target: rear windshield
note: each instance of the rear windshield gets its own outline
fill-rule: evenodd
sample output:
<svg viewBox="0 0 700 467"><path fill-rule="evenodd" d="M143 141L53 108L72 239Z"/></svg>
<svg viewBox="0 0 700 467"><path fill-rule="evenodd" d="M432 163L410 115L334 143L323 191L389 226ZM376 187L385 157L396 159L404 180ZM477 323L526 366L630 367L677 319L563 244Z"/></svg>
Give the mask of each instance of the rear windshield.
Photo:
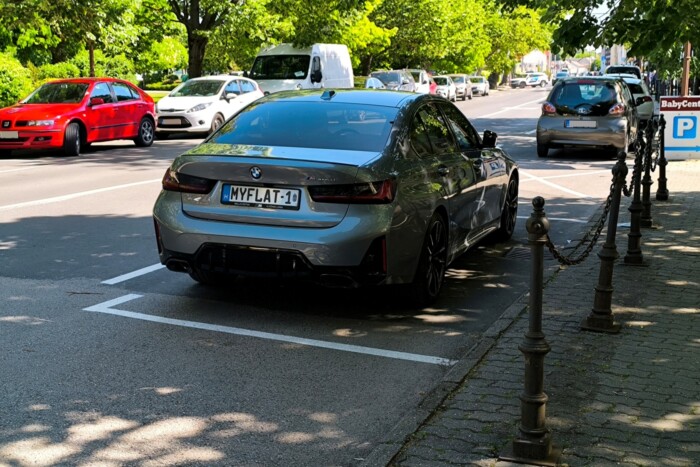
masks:
<svg viewBox="0 0 700 467"><path fill-rule="evenodd" d="M550 101L559 111L577 113L579 109L586 108L590 110L588 113L592 115L605 115L611 106L617 103L617 94L614 85L604 82L592 82L566 82L554 89L551 96Z"/></svg>
<svg viewBox="0 0 700 467"><path fill-rule="evenodd" d="M223 144L236 144L260 146L278 146L379 152L384 149L397 112L397 108L368 105L320 102L297 102L272 101L252 105L229 121L209 142Z"/></svg>
<svg viewBox="0 0 700 467"><path fill-rule="evenodd" d="M606 74L621 74L625 73L634 75L641 79L641 73L639 69L635 67L625 66L608 66L605 71Z"/></svg>

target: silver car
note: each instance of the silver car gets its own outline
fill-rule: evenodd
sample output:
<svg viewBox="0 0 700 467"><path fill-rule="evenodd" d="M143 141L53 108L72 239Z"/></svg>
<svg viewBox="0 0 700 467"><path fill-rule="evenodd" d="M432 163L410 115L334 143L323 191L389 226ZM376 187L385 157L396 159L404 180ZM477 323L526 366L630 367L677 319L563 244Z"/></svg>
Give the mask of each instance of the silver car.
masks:
<svg viewBox="0 0 700 467"><path fill-rule="evenodd" d="M409 289L413 305L426 305L438 297L449 262L488 235L504 241L512 236L516 220L519 176L516 164L496 144L496 134L486 130L483 139L455 105L435 95L359 89L283 92L266 96L241 111L201 144L176 158L163 177L163 188L153 208L160 261L171 270L189 273L194 280L204 284L229 283L235 275L307 279L331 286L355 287L359 285L414 284Z"/></svg>
<svg viewBox="0 0 700 467"><path fill-rule="evenodd" d="M617 152L626 151L636 140L639 120L637 106L642 103L642 99L635 100L627 85L618 77L571 77L558 80L542 107L542 113L538 120L536 133L537 143L537 153L539 157L547 157L550 148L587 147L613 150Z"/></svg>

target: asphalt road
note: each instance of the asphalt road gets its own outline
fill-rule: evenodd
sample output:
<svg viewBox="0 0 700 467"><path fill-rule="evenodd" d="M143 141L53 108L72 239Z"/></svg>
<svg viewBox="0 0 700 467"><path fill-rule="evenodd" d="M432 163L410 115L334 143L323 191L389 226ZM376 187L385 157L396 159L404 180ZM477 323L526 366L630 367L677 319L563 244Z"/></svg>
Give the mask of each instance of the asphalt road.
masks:
<svg viewBox="0 0 700 467"><path fill-rule="evenodd" d="M49 153L20 154L0 161L0 395L0 465L243 465L326 466L358 464L383 442L386 433L421 407L430 405L443 377L511 303L529 287L526 223L533 196L545 196L552 240L562 248L581 239L586 223L608 194L613 160L587 151L553 151L548 159L537 159L533 137L540 104L550 88L500 91L457 104L481 131L489 128L499 133L499 142L521 166L519 222L513 239L505 244L484 244L461 257L452 266L443 296L434 307L415 311L400 300L405 288L348 291L241 279L217 290L197 285L187 275L170 272L159 266L150 213L164 172L176 155L202 140L195 138L159 140L150 148L137 148L130 142L96 144L91 152L72 159Z"/></svg>

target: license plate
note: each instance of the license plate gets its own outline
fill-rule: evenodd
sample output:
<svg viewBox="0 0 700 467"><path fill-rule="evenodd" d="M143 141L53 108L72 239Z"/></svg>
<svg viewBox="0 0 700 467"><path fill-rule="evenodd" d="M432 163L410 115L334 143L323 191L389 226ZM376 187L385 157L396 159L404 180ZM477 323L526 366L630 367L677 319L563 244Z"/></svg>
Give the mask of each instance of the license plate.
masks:
<svg viewBox="0 0 700 467"><path fill-rule="evenodd" d="M565 128L597 128L597 122L593 120L565 120Z"/></svg>
<svg viewBox="0 0 700 467"><path fill-rule="evenodd" d="M19 136L18 131L0 131L0 139L17 139Z"/></svg>
<svg viewBox="0 0 700 467"><path fill-rule="evenodd" d="M226 204L230 204L246 206L281 209L298 209L300 202L300 190L268 187L262 187L223 184L221 203Z"/></svg>
<svg viewBox="0 0 700 467"><path fill-rule="evenodd" d="M162 124L165 125L177 125L181 124L181 120L179 119L165 118L162 120Z"/></svg>

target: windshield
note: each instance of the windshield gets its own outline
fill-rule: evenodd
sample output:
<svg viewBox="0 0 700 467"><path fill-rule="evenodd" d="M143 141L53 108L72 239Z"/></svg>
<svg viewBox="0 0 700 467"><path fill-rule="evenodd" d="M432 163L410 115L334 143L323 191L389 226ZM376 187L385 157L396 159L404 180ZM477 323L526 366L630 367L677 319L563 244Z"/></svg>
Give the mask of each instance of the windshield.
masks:
<svg viewBox="0 0 700 467"><path fill-rule="evenodd" d="M225 82L221 80L190 80L185 82L173 90L169 95L171 97L198 96L213 96L218 94Z"/></svg>
<svg viewBox="0 0 700 467"><path fill-rule="evenodd" d="M80 103L85 95L89 85L86 83L46 83L36 90L22 102L30 104L48 104L71 103Z"/></svg>
<svg viewBox="0 0 700 467"><path fill-rule="evenodd" d="M439 85L441 86L448 85L448 81L447 78L437 76L439 77L434 77L434 81Z"/></svg>
<svg viewBox="0 0 700 467"><path fill-rule="evenodd" d="M386 85L393 83L402 83L400 78L399 73L393 72L373 72L370 76L377 78L381 81Z"/></svg>
<svg viewBox="0 0 700 467"><path fill-rule="evenodd" d="M398 110L392 107L326 102L304 102L271 101L252 105L231 119L209 142L221 144L235 144L261 146L277 146L381 152L386 144L390 131Z"/></svg>
<svg viewBox="0 0 700 467"><path fill-rule="evenodd" d="M465 82L465 78L462 76L457 76L452 78L455 83L461 84Z"/></svg>
<svg viewBox="0 0 700 467"><path fill-rule="evenodd" d="M310 55L270 55L266 56L257 56L251 69L250 76L253 80L272 79L306 79L309 69Z"/></svg>
<svg viewBox="0 0 700 467"><path fill-rule="evenodd" d="M484 81L484 78L480 77L471 77L470 80L473 83L480 83Z"/></svg>

